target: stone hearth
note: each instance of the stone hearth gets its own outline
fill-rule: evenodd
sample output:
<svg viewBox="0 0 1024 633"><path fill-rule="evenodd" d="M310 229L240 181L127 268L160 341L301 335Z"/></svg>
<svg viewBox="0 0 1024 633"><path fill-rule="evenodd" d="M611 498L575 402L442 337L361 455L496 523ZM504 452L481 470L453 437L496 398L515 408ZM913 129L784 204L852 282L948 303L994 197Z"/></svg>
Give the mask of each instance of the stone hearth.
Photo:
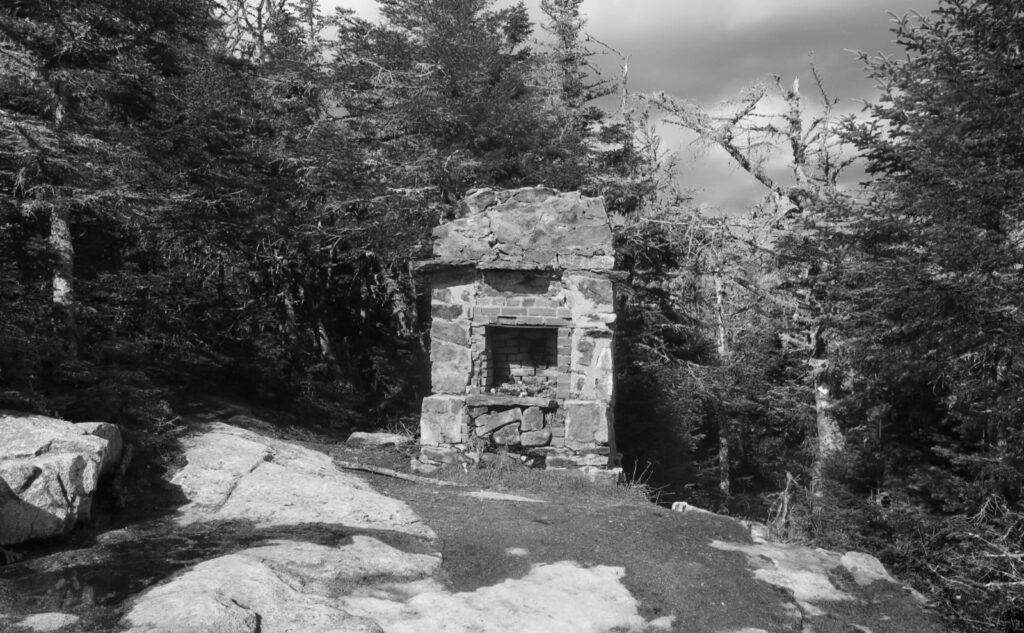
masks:
<svg viewBox="0 0 1024 633"><path fill-rule="evenodd" d="M550 468L607 468L616 466L612 410L614 395L612 344L615 326L612 235L602 199L538 188L507 191L479 190L463 201L464 216L434 229L434 258L418 264L418 270L431 286L431 395L423 400L421 420L422 462L458 460L457 451L473 454L493 450L512 452Z"/></svg>

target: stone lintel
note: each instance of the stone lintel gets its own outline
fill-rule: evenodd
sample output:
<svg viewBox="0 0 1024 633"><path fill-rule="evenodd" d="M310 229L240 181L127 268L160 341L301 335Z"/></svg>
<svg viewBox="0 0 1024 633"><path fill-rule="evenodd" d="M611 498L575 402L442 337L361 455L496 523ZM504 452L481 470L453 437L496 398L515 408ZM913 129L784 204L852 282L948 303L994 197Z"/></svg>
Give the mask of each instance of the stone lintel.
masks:
<svg viewBox="0 0 1024 633"><path fill-rule="evenodd" d="M465 397L466 404L473 407L482 406L504 406L529 407L554 408L558 406L558 401L553 399L534 397L521 397L498 394L478 394Z"/></svg>

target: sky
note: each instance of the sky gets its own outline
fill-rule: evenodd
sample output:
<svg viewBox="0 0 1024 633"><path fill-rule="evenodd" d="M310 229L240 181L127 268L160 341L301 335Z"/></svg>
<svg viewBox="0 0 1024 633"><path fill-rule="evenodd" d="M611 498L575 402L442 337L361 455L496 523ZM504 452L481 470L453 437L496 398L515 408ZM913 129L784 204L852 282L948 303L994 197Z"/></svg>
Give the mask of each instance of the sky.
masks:
<svg viewBox="0 0 1024 633"><path fill-rule="evenodd" d="M630 90L636 92L662 91L712 109L756 82L777 73L788 86L797 77L810 104L813 84L809 69L812 59L832 97L840 99L837 109L843 112L859 112L861 99L873 100L877 93L853 51L903 53L893 43L890 12L901 16L914 10L926 14L938 7L938 0L585 0L581 10L588 20L586 30L593 37L628 57ZM763 190L750 177L736 169L722 150L698 151L692 136L676 127L658 125L665 149L679 154L678 182L693 193L694 201L711 211L736 216L758 200ZM322 0L322 8L347 7L371 19L375 15L374 0ZM609 55L603 63L613 77L621 61ZM540 17L539 0L525 1L536 21Z"/></svg>

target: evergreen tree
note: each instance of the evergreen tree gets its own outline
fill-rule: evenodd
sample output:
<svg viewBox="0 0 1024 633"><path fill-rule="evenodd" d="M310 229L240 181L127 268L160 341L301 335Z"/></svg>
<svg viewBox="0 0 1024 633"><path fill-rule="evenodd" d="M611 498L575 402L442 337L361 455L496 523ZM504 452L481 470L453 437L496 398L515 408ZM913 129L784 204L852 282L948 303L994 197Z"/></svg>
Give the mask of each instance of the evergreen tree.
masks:
<svg viewBox="0 0 1024 633"><path fill-rule="evenodd" d="M906 58L862 56L882 93L867 109L871 119L849 127L848 135L868 160L874 196L853 223L863 257L841 280L851 291L847 305L853 362L860 378L853 413L864 422L854 431L859 449L850 484L858 489L877 488L895 496L887 540L909 544L910 554L899 563L931 585L944 607L968 630L1018 630L1024 620L1020 597L1021 573L1012 561L1020 559L1024 518L1020 513L1024 480L1024 404L1019 387L1024 374L1024 321L1021 316L1024 208L1024 105L1019 97L1024 77L1024 17L1017 2L1006 0L944 0L931 16L905 16L895 21L896 40L907 52ZM919 534L934 534L922 544Z"/></svg>

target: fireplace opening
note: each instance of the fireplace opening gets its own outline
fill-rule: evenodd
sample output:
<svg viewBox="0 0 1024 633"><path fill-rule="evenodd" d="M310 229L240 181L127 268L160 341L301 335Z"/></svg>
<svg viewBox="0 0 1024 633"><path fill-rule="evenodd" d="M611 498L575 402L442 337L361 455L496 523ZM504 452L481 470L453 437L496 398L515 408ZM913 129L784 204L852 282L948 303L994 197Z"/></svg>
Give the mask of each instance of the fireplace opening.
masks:
<svg viewBox="0 0 1024 633"><path fill-rule="evenodd" d="M486 331L486 349L487 363L486 372L488 388L506 395L554 397L558 383L557 328L530 326L487 326Z"/></svg>

